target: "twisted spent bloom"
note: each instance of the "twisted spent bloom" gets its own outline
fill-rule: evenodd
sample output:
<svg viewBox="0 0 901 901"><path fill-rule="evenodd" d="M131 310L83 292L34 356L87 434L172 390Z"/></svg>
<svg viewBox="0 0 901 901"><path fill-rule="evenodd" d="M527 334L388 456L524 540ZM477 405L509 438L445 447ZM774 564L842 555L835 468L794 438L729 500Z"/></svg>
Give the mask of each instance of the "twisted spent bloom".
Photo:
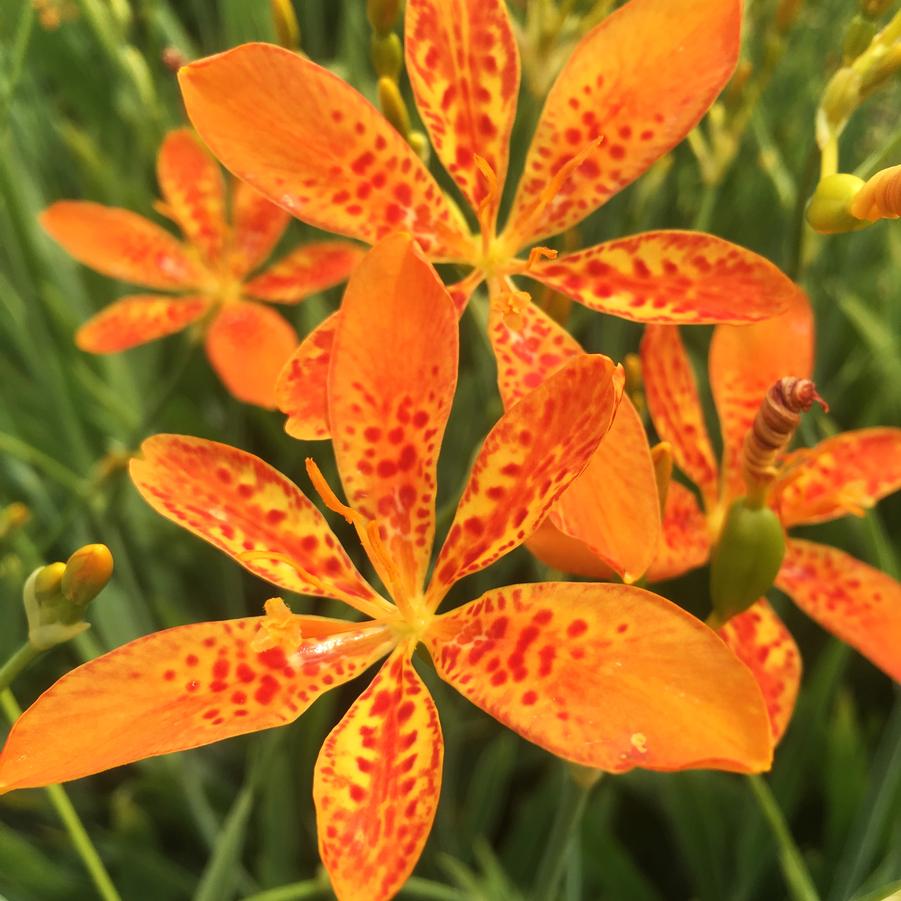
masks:
<svg viewBox="0 0 901 901"><path fill-rule="evenodd" d="M386 662L324 741L312 783L321 856L340 900L379 901L394 896L413 869L431 828L440 791L443 742L437 709L411 658L421 642L441 678L517 733L560 757L603 770L713 768L742 772L763 771L771 761L771 742L763 698L750 672L704 624L665 599L636 587L607 584L534 583L497 588L440 616L436 610L455 582L486 567L527 539L604 439L619 400L615 366L605 356L581 355L508 410L485 438L428 579L435 526L436 462L456 386L457 316L451 298L419 250L404 236L394 236L377 245L351 277L335 339L328 398L336 458L347 501L340 500L312 463L307 472L325 504L351 522L384 589L374 587L356 570L319 511L294 484L250 453L198 438L160 435L147 440L131 471L136 487L153 507L284 590L342 600L368 618L360 622L293 614L280 598L267 601L265 616L171 628L137 640L78 668L50 688L17 722L0 757L0 791L81 777L117 765L291 722L327 690L343 684L387 656Z"/></svg>
<svg viewBox="0 0 901 901"><path fill-rule="evenodd" d="M299 342L293 326L259 301L291 305L318 291L344 281L361 256L361 248L344 241L317 242L297 248L256 276L250 275L269 256L290 222L290 216L246 183L233 180L228 197L221 170L188 129L169 131L159 151L156 170L162 197L156 210L173 220L185 235L183 243L148 219L129 211L84 201L59 201L41 214L42 227L74 258L108 276L174 294L142 294L123 297L93 317L77 331L76 344L91 353L119 352L203 322L207 357L230 392L238 399L273 409L277 376Z"/></svg>

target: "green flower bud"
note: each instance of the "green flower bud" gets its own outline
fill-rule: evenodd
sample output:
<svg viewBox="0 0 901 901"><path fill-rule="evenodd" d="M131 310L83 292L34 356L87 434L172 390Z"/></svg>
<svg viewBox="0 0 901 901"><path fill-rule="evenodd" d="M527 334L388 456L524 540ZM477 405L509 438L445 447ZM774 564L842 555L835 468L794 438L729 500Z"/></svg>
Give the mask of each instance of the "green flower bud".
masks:
<svg viewBox="0 0 901 901"><path fill-rule="evenodd" d="M776 513L768 507L750 507L744 497L733 503L728 512L711 560L710 575L710 587L715 619L720 625L747 609L772 586L785 554L785 539L783 527Z"/></svg>
<svg viewBox="0 0 901 901"><path fill-rule="evenodd" d="M380 107L385 117L398 132L405 137L409 134L410 126L410 121L407 109L396 82L389 78L383 77L378 80L377 88Z"/></svg>
<svg viewBox="0 0 901 901"><path fill-rule="evenodd" d="M848 173L838 173L824 177L820 182L814 194L808 202L806 210L807 223L816 231L825 234L839 233L859 230L866 227L869 223L856 218L850 213L850 205L865 183L863 179Z"/></svg>
<svg viewBox="0 0 901 901"><path fill-rule="evenodd" d="M400 0L367 0L367 15L371 26L376 33L384 35L391 31L399 15L400 9Z"/></svg>
<svg viewBox="0 0 901 901"><path fill-rule="evenodd" d="M386 35L373 34L371 40L371 56L376 74L380 77L386 77L396 82L401 70L403 59L402 45L399 36L393 32Z"/></svg>

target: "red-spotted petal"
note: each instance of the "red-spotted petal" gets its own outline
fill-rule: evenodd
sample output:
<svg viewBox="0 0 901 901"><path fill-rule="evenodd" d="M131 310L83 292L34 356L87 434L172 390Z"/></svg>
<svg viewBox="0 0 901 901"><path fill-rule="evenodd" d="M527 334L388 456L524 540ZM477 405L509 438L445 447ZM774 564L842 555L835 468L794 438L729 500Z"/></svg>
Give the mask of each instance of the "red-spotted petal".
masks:
<svg viewBox="0 0 901 901"><path fill-rule="evenodd" d="M332 241L309 244L298 248L276 262L262 273L245 284L243 291L249 296L274 302L295 303L310 295L345 281L363 256L363 248L346 242Z"/></svg>
<svg viewBox="0 0 901 901"><path fill-rule="evenodd" d="M718 633L736 655L754 674L766 702L774 744L780 741L792 716L802 673L802 663L800 653L790 633L765 599L761 599L746 611L731 619Z"/></svg>
<svg viewBox="0 0 901 901"><path fill-rule="evenodd" d="M712 509L718 494L718 472L703 416L694 373L677 328L673 326L647 326L641 344L641 365L647 403L656 430L660 438L671 443L676 464L700 489L708 509Z"/></svg>
<svg viewBox="0 0 901 901"><path fill-rule="evenodd" d="M206 351L212 365L231 394L239 400L273 410L276 405L275 387L280 373L297 346L298 338L292 326L278 313L260 304L240 301L224 306L213 321L206 335Z"/></svg>
<svg viewBox="0 0 901 901"><path fill-rule="evenodd" d="M292 722L324 692L350 680L390 650L393 640L386 627L290 615L296 641L285 648L265 641L265 616L175 627L140 638L70 671L38 699L16 722L0 758L0 792L66 781L153 756L205 745L230 737Z"/></svg>
<svg viewBox="0 0 901 901"><path fill-rule="evenodd" d="M549 515L526 543L527 548L539 560L547 566L565 573L600 580L617 580L617 574L613 567L604 561L584 543L565 534L553 524Z"/></svg>
<svg viewBox="0 0 901 901"><path fill-rule="evenodd" d="M711 387L716 404L723 438L723 492L726 500L742 495L745 491L741 468L742 447L762 401L770 387L784 375L810 379L813 369L814 339L813 311L805 294L797 289L787 312L771 319L748 326L718 326L714 331L709 354L709 371Z"/></svg>
<svg viewBox="0 0 901 901"><path fill-rule="evenodd" d="M695 232L660 231L645 233L604 243L550 260L537 261L528 271L530 276L596 311L639 322L664 324L747 323L771 317L784 311L797 291L795 285L771 263L757 254L714 236Z"/></svg>
<svg viewBox="0 0 901 901"><path fill-rule="evenodd" d="M142 457L131 461L130 472L137 489L155 510L227 553L250 571L280 587L303 594L332 597L346 601L366 613L383 613L391 608L381 600L357 572L320 513L292 482L254 455L223 444L186 436L156 435L142 443Z"/></svg>
<svg viewBox="0 0 901 901"><path fill-rule="evenodd" d="M509 279L493 279L489 282L490 298L489 335L497 363L498 387L505 406L509 407L539 385L571 358L583 353L581 346L568 332L533 303L512 293L516 288Z"/></svg>
<svg viewBox="0 0 901 901"><path fill-rule="evenodd" d="M328 316L305 338L280 373L276 386L276 402L278 409L288 416L284 430L293 437L302 440L316 440L328 438L330 434L328 415L327 383L332 350L339 312Z"/></svg>
<svg viewBox="0 0 901 901"><path fill-rule="evenodd" d="M157 176L165 207L165 213L178 224L189 243L195 247L206 262L215 263L221 258L226 236L225 211L225 189L221 169L189 129L178 129L168 133L157 156Z"/></svg>
<svg viewBox="0 0 901 901"><path fill-rule="evenodd" d="M436 607L452 583L485 567L526 541L542 522L552 506L587 464L610 425L619 397L613 378L617 371L608 357L585 355L574 359L508 410L489 433L475 461L448 534L437 560L429 592L431 604Z"/></svg>
<svg viewBox="0 0 901 901"><path fill-rule="evenodd" d="M484 273L479 269L475 269L466 276L458 281L447 286L452 299L459 315L462 315L472 295L481 283L484 277Z"/></svg>
<svg viewBox="0 0 901 901"><path fill-rule="evenodd" d="M623 395L610 429L592 456L589 464L562 495L550 512L550 521L569 537L577 539L612 568L628 583L638 579L651 564L661 531L660 504L654 468L646 435L641 419L628 397Z"/></svg>
<svg viewBox="0 0 901 901"><path fill-rule="evenodd" d="M383 240L363 259L349 282L336 331L328 382L328 410L338 468L350 505L378 524L388 552L398 567L406 592L419 593L430 557L435 526L436 463L456 384L458 349L457 312L441 280L409 236L396 235Z"/></svg>
<svg viewBox="0 0 901 901"><path fill-rule="evenodd" d="M518 247L570 228L635 179L685 137L698 122L730 76L738 57L741 3L736 0L633 0L605 19L580 41L549 93L527 157L508 226L512 246ZM555 177L563 183L548 190Z"/></svg>
<svg viewBox="0 0 901 901"><path fill-rule="evenodd" d="M845 432L825 440L813 448L800 450L788 456L783 465L783 475L776 484L774 503L785 526L821 522L851 513L860 515L884 497L901 489L901 429L876 427Z"/></svg>
<svg viewBox="0 0 901 901"><path fill-rule="evenodd" d="M398 649L381 669L376 678L327 737L316 764L313 789L317 815L320 854L337 896L344 901L383 901L393 897L414 869L430 831L439 797L442 771L443 741L435 703L413 667L408 649Z"/></svg>
<svg viewBox="0 0 901 901"><path fill-rule="evenodd" d="M666 499L660 540L655 557L645 575L647 582L651 583L674 578L706 563L709 557L711 544L707 519L699 507L694 494L686 487L676 482L670 482Z"/></svg>
<svg viewBox="0 0 901 901"><path fill-rule="evenodd" d="M75 336L76 345L83 350L93 353L109 353L122 351L179 331L201 318L210 307L210 299L201 296L171 297L156 295L136 295L122 298L98 313L80 327Z"/></svg>
<svg viewBox="0 0 901 901"><path fill-rule="evenodd" d="M493 228L507 170L510 134L515 116L519 83L519 55L505 4L500 0L407 0L404 32L407 70L419 110L436 153L475 211L486 205L479 217L485 227ZM490 168L497 183L491 185L474 161L477 154Z"/></svg>
<svg viewBox="0 0 901 901"><path fill-rule="evenodd" d="M335 75L295 53L273 45L246 44L182 67L179 78L188 113L198 132L225 166L302 220L326 230L373 243L393 231L402 230L412 233L431 257L445 259L468 259L472 256L471 239L434 179L406 141L368 101Z"/></svg>
<svg viewBox="0 0 901 901"><path fill-rule="evenodd" d="M901 682L901 584L888 575L834 548L812 542L793 539L788 541L786 555L775 584L793 599L797 605L829 632L856 649L896 681Z"/></svg>
<svg viewBox="0 0 901 901"><path fill-rule="evenodd" d="M769 725L763 699L751 673L704 624L664 598L631 586L593 583L538 583L497 589L437 619L425 639L441 676L477 705L526 738L553 753L580 764L610 772L624 772L635 767L672 770L703 767L753 773L769 767L772 753Z"/></svg>
<svg viewBox="0 0 901 901"><path fill-rule="evenodd" d="M45 230L75 259L105 275L125 281L160 289L182 289L196 287L202 281L202 274L186 248L168 232L141 216L127 210L81 201L61 201L52 205L41 214L40 221Z"/></svg>
<svg viewBox="0 0 901 901"><path fill-rule="evenodd" d="M291 218L290 213L270 201L267 197L245 182L234 179L231 198L232 214L232 232L229 253L231 270L236 277L242 277L267 259L284 232Z"/></svg>

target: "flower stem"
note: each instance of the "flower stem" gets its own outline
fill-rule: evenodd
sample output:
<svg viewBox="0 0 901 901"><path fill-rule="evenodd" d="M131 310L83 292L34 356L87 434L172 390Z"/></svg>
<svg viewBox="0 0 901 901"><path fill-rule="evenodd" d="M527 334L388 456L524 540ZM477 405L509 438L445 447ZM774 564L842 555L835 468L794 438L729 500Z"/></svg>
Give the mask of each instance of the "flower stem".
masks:
<svg viewBox="0 0 901 901"><path fill-rule="evenodd" d="M0 668L0 691L6 690L14 680L40 653L35 647L26 641Z"/></svg>
<svg viewBox="0 0 901 901"><path fill-rule="evenodd" d="M590 771L592 778L583 778L581 774L590 772L583 768L578 768L578 776L573 766L568 764L564 783L551 830L535 879L530 897L534 901L552 901L557 897L558 889L570 855L570 850L578 839L582 819L591 790L600 775L600 771Z"/></svg>
<svg viewBox="0 0 901 901"><path fill-rule="evenodd" d="M777 846L780 864L790 896L795 901L819 901L819 896L799 849L794 840L781 810L766 781L758 775L750 775L748 781L761 812L769 825L772 836Z"/></svg>
<svg viewBox="0 0 901 901"><path fill-rule="evenodd" d="M66 829L75 848L91 877L103 901L121 901L121 897L115 887L100 857L64 788L60 785L51 785L44 788L50 802ZM21 715L21 711L10 689L4 689L0 695L0 704L11 724Z"/></svg>

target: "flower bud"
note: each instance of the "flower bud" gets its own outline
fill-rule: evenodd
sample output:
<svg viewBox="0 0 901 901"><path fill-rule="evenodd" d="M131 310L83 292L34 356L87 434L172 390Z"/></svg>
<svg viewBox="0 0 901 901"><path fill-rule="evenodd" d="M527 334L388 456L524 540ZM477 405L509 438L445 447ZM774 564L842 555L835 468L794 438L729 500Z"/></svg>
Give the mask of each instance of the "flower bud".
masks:
<svg viewBox="0 0 901 901"><path fill-rule="evenodd" d="M84 607L99 594L109 581L113 571L113 558L108 548L102 544L90 544L74 552L65 565L65 570L61 582L62 594L74 605Z"/></svg>
<svg viewBox="0 0 901 901"><path fill-rule="evenodd" d="M401 70L403 59L403 53L400 39L397 34L392 32L386 35L373 34L371 40L371 56L376 74L380 77L386 77L396 82Z"/></svg>
<svg viewBox="0 0 901 901"><path fill-rule="evenodd" d="M273 22L279 44L287 49L297 51L300 45L300 29L297 17L291 0L270 0L270 5Z"/></svg>
<svg viewBox="0 0 901 901"><path fill-rule="evenodd" d="M26 523L30 517L30 512L27 506L20 502L15 502L10 504L0 511L0 539L4 538L8 535L16 530Z"/></svg>
<svg viewBox="0 0 901 901"><path fill-rule="evenodd" d="M378 82L377 88L380 107L385 117L400 134L406 137L410 130L410 122L408 112L396 82L390 78L381 77Z"/></svg>
<svg viewBox="0 0 901 901"><path fill-rule="evenodd" d="M409 132L407 139L411 147L419 158L427 165L429 164L430 150L430 146L427 136L422 132L417 130Z"/></svg>
<svg viewBox="0 0 901 901"><path fill-rule="evenodd" d="M716 546L711 557L710 576L710 590L716 624L720 626L749 607L772 587L785 553L785 537L783 528L777 514L768 507L752 507L742 498L733 503L728 512Z"/></svg>
<svg viewBox="0 0 901 901"><path fill-rule="evenodd" d="M391 31L399 15L400 9L400 0L366 0L367 14L371 26L376 33L384 35Z"/></svg>
<svg viewBox="0 0 901 901"><path fill-rule="evenodd" d="M864 180L849 173L837 173L825 177L820 181L814 194L808 202L806 210L807 223L816 231L825 234L832 234L859 230L870 224L857 218L850 211L855 197L864 186Z"/></svg>

